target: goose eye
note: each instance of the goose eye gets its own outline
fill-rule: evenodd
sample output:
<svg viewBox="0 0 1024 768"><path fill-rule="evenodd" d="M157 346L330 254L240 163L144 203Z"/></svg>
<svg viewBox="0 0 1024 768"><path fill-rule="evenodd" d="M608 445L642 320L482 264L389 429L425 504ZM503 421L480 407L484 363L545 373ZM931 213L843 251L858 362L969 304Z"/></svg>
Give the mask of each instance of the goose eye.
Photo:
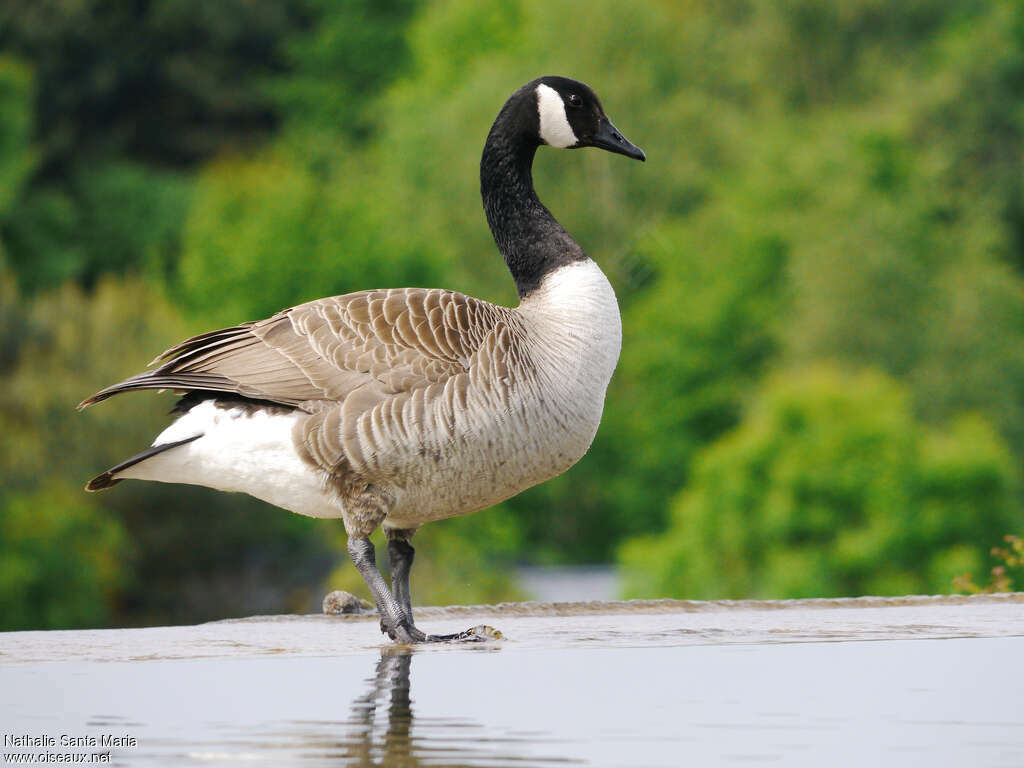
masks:
<svg viewBox="0 0 1024 768"><path fill-rule="evenodd" d="M578 107L582 105L582 99L578 94L574 93L570 93L566 100L569 106L574 107Z"/></svg>

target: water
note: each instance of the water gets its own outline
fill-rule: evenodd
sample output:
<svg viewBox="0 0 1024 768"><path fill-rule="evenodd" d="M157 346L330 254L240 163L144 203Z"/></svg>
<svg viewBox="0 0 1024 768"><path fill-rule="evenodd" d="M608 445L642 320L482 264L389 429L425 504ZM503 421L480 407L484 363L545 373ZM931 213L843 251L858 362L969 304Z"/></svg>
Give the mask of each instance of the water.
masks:
<svg viewBox="0 0 1024 768"><path fill-rule="evenodd" d="M432 631L450 631L486 620L510 636L502 642L407 649L382 643L373 620L361 617L274 617L180 627L123 631L0 633L0 721L6 734L87 736L130 735L138 745L113 750L113 764L149 766L528 766L834 765L1024 766L1024 689L1019 671L1024 645L1024 596L990 599L713 604L671 603L532 605L423 610L419 623Z"/></svg>
<svg viewBox="0 0 1024 768"><path fill-rule="evenodd" d="M621 594L621 580L615 567L604 565L565 565L560 566L524 566L517 569L518 584L531 599L543 602L570 601L612 601Z"/></svg>

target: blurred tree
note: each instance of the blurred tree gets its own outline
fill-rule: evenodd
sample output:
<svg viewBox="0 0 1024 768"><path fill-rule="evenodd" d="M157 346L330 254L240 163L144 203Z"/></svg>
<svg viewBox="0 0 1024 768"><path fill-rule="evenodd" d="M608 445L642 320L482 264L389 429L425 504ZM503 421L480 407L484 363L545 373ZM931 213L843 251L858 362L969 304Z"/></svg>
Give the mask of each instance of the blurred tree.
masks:
<svg viewBox="0 0 1024 768"><path fill-rule="evenodd" d="M84 159L122 157L169 166L190 165L226 145L251 141L273 127L275 115L262 83L285 70L281 42L307 24L307 13L299 0L227 0L213 4L195 0L150 0L109 2L66 0L9 0L0 8L0 47L31 61L40 83L36 111L36 139L41 156L41 175L52 180L64 177Z"/></svg>
<svg viewBox="0 0 1024 768"><path fill-rule="evenodd" d="M700 454L691 486L673 501L669 530L662 536L636 539L623 548L630 596L669 596L692 598L779 598L875 594L942 593L950 590L952 577L964 572L981 575L990 541L1023 523L1018 502L1019 480L1014 461L1003 440L979 417L961 418L943 433L916 422L906 388L878 373L844 374L834 367L818 367L806 372L770 377L742 425Z"/></svg>
<svg viewBox="0 0 1024 768"><path fill-rule="evenodd" d="M343 160L318 174L309 170L285 147L248 159L225 159L208 167L199 179L195 203L186 226L180 266L180 297L212 324L231 325L244 320L258 319L302 301L366 288L439 283L441 271L430 254L404 239L405 230L394 227L373 199L387 193L360 162Z"/></svg>
<svg viewBox="0 0 1024 768"><path fill-rule="evenodd" d="M52 628L71 628L103 626L110 621L116 592L124 581L124 569L120 558L126 546L123 528L116 521L105 517L78 489L62 484L58 487L38 488L26 493L0 488L0 631Z"/></svg>
<svg viewBox="0 0 1024 768"><path fill-rule="evenodd" d="M26 65L11 56L0 56L0 218L17 197L26 178L33 168L35 157L30 148L32 126L31 115L33 84L31 74Z"/></svg>
<svg viewBox="0 0 1024 768"><path fill-rule="evenodd" d="M105 494L85 494L81 486L91 475L145 448L168 422L165 413L174 401L165 395L161 408L153 396L127 396L77 415L73 405L90 393L137 370L145 359L186 335L184 323L161 295L137 279L102 281L91 295L69 284L57 292L37 295L31 304L19 300L9 276L3 275L0 308L16 321L0 326L0 348L16 350L5 371L0 419L0 521L4 521L0 559L14 563L3 578L10 593L4 596L19 608L9 615L9 627L122 624L199 620L289 608L303 610L318 602L320 595L309 590L325 576L336 556L328 549L326 529L333 524L293 516L244 496L182 486L128 482ZM74 579L66 575L79 567Z"/></svg>
<svg viewBox="0 0 1024 768"><path fill-rule="evenodd" d="M104 625L111 617L117 588L123 583L125 572L120 559L126 546L123 528L115 521L104 517L92 499L79 492L78 484L65 474L67 453L74 452L49 430L63 419L54 413L55 408L69 409L67 402L61 405L44 373L28 362L48 334L30 308L21 305L12 276L0 267L0 348L4 354L0 368L4 383L0 414L0 530L0 625L4 630Z"/></svg>
<svg viewBox="0 0 1024 768"><path fill-rule="evenodd" d="M789 361L807 362L826 357L854 365L877 365L911 384L919 413L937 424L964 410L980 410L1012 442L1015 455L1024 456L1024 286L1019 269L1019 238L1013 206L1019 198L1024 169L1022 115L1006 105L1020 101L1024 78L1024 10L1016 3L964 4L956 12L934 5L944 24L929 23L930 34L908 49L896 76L874 90L873 99L832 107L780 131L762 157L773 175L776 216L791 234L793 314L784 335ZM800 143L797 162L792 147ZM903 13L894 6L884 13Z"/></svg>
<svg viewBox="0 0 1024 768"><path fill-rule="evenodd" d="M991 556L999 563L990 569L989 582L983 586L975 582L972 574L958 574L954 579L953 585L956 590L972 594L987 593L1002 593L1015 591L1014 586L1015 579L1019 579L1024 570L1024 538L1009 533L1003 537L1007 547L993 547L990 551Z"/></svg>
<svg viewBox="0 0 1024 768"><path fill-rule="evenodd" d="M745 61L762 65L744 70L759 92L791 109L830 108L841 102L863 103L878 97L891 85L892 76L914 76L927 64L928 48L947 26L971 21L984 12L986 3L975 0L907 0L898 4L882 0L846 0L842 2L821 2L817 0L756 0L750 3L736 3L749 9L740 29L753 55Z"/></svg>
<svg viewBox="0 0 1024 768"><path fill-rule="evenodd" d="M190 199L192 182L186 175L134 163L112 162L78 166L62 183L34 185L17 201L1 233L8 248L8 262L18 275L21 289L29 294L73 279L89 287L103 274L144 271L161 281L173 272L180 247L180 231Z"/></svg>
<svg viewBox="0 0 1024 768"><path fill-rule="evenodd" d="M304 0L301 7L309 20L303 29L284 38L282 51L287 71L269 82L269 93L288 130L300 133L314 143L340 135L352 140L367 139L379 120L375 108L380 94L392 80L407 70L410 59L404 31L417 5L410 0Z"/></svg>
<svg viewBox="0 0 1024 768"><path fill-rule="evenodd" d="M164 279L173 275L190 187L188 171L221 151L256 149L282 124L300 126L329 147L332 137L365 135L373 120L372 102L376 92L401 71L405 58L402 30L413 5L404 1L234 0L212 4L194 0L159 0L96 2L14 0L0 7L0 49L14 52L33 66L39 87L34 109L34 139L38 161L29 185L0 229L22 290L32 292L70 278L90 286L100 275L132 268L156 269Z"/></svg>

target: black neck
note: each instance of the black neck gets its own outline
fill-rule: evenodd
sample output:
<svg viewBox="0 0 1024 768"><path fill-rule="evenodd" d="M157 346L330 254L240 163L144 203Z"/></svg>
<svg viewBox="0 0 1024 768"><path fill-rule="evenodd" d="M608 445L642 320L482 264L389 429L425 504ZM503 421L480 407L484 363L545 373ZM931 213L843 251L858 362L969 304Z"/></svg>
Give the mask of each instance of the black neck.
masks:
<svg viewBox="0 0 1024 768"><path fill-rule="evenodd" d="M546 274L564 265L587 258L582 249L539 200L534 189L531 168L539 142L530 136L536 136L536 110L532 92L520 92L505 105L492 127L483 151L480 173L483 204L489 226L516 284L520 300L538 287Z"/></svg>

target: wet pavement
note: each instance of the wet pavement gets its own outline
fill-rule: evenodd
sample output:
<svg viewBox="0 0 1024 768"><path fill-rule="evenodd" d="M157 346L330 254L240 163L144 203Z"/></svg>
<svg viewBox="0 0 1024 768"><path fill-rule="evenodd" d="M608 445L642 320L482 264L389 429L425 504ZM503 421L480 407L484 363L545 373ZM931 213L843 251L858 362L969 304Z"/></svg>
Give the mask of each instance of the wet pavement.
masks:
<svg viewBox="0 0 1024 768"><path fill-rule="evenodd" d="M109 754L114 765L381 766L530 766L834 765L1024 766L1024 684L1019 671L1024 652L1024 594L1006 596L717 603L674 601L513 605L419 610L416 622L429 632L451 632L484 622L504 632L506 640L402 649L382 640L373 617L261 617L188 627L0 634L0 721L5 737L53 738L54 746L6 742L3 753Z"/></svg>

